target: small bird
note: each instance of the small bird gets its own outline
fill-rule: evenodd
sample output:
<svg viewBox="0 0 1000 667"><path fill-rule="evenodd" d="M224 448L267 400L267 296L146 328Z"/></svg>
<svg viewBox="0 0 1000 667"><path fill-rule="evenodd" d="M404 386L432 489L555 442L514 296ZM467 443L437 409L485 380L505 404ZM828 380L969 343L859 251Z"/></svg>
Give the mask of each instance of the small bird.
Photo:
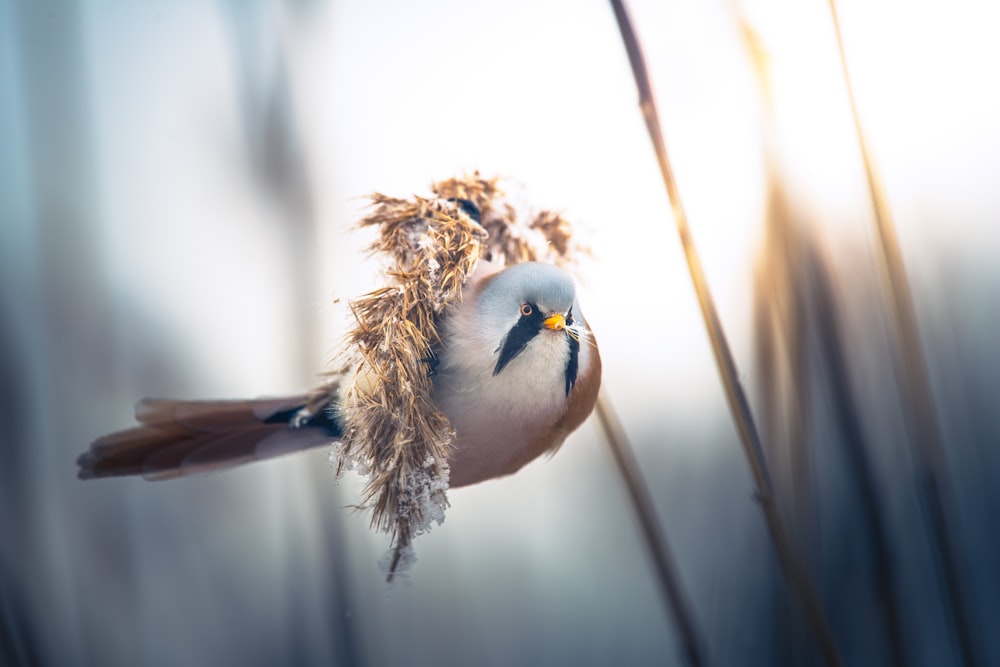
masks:
<svg viewBox="0 0 1000 667"><path fill-rule="evenodd" d="M503 268L483 260L463 287L461 300L445 309L440 322L441 341L428 360L433 388L432 399L456 431L449 459L449 487L456 488L514 473L544 452L554 452L594 409L601 378L601 361L596 342L582 315L571 276L553 265L531 261ZM135 475L156 480L218 470L287 453L327 445L344 434L334 399L328 409L305 410L311 396L305 394L286 398L224 401L185 401L145 399L136 406L137 427L98 438L78 459L80 479Z"/></svg>

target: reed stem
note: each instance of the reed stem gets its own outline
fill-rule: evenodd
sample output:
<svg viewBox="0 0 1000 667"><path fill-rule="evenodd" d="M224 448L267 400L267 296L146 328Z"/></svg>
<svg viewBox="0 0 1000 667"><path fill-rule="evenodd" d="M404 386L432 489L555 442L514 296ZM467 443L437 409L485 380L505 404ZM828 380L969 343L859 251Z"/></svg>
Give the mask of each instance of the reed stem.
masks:
<svg viewBox="0 0 1000 667"><path fill-rule="evenodd" d="M680 633L688 663L695 667L706 664L690 604L683 590L666 534L661 527L649 487L645 482L631 446L620 422L605 392L601 390L596 407L596 414L616 464L626 487L656 571L662 591Z"/></svg>
<svg viewBox="0 0 1000 667"><path fill-rule="evenodd" d="M781 568L789 584L798 597L828 665L841 665L841 660L817 594L800 560L793 550L787 530L774 497L772 484L763 453L763 447L722 326L713 302L681 201L675 179L668 159L651 83L640 46L622 0L611 0L612 5L628 56L639 93L639 102L656 155L673 212L676 225L729 405L755 483L757 496L765 517Z"/></svg>
<svg viewBox="0 0 1000 667"><path fill-rule="evenodd" d="M953 615L954 627L963 664L972 667L977 664L971 632L966 612L967 606L959 573L961 566L958 551L948 529L949 507L944 489L945 458L940 429L926 364L922 350L912 296L895 227L882 184L863 131L850 78L835 0L828 0L845 87L871 199L881 254L883 272L892 304L895 327L900 344L899 361L902 368L902 390L909 415L910 445L917 464L917 485L929 522L933 548L941 569L945 596Z"/></svg>

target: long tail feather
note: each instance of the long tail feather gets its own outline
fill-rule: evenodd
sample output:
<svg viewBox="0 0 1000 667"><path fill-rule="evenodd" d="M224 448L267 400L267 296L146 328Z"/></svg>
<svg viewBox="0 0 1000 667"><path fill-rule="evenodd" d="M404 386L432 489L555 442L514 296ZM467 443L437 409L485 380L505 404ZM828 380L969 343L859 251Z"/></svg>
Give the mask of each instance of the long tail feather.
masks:
<svg viewBox="0 0 1000 667"><path fill-rule="evenodd" d="M186 401L145 399L136 404L135 415L139 426L98 438L78 459L78 478L85 479L119 476L140 475L149 480L161 480L220 470L301 450L327 445L341 435L340 427L326 409L312 410L302 420L299 410L314 403L309 395L288 398L226 401Z"/></svg>

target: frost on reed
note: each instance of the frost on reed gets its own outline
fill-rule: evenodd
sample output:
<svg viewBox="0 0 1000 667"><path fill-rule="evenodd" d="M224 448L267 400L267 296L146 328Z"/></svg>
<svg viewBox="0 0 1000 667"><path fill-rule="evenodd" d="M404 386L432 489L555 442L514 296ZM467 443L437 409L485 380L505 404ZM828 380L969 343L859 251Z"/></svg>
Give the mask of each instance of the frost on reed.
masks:
<svg viewBox="0 0 1000 667"><path fill-rule="evenodd" d="M495 180L475 175L438 182L430 187L434 197L401 199L373 193L371 212L359 222L359 227L375 227L378 235L369 250L388 258L387 285L351 302L356 325L347 333L338 411L344 426L344 436L331 456L339 474L351 468L368 477L361 505L372 510L372 526L392 535L392 545L387 564L387 579L413 562L411 539L443 520L447 502L449 449L453 446L454 431L433 402L434 351L441 342L438 322L449 306L461 300L462 287L482 257L504 265L538 259L566 265L579 246L570 241L570 224L557 214L545 211L523 224Z"/></svg>

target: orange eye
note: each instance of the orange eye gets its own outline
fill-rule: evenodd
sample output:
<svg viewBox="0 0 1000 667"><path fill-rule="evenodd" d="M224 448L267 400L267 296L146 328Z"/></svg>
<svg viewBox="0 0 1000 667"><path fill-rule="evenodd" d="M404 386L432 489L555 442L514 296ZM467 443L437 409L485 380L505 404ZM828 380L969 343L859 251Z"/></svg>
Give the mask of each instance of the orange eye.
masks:
<svg viewBox="0 0 1000 667"><path fill-rule="evenodd" d="M533 309L531 305L526 303L521 305L520 310L521 315L525 317L529 316L533 313Z"/></svg>

